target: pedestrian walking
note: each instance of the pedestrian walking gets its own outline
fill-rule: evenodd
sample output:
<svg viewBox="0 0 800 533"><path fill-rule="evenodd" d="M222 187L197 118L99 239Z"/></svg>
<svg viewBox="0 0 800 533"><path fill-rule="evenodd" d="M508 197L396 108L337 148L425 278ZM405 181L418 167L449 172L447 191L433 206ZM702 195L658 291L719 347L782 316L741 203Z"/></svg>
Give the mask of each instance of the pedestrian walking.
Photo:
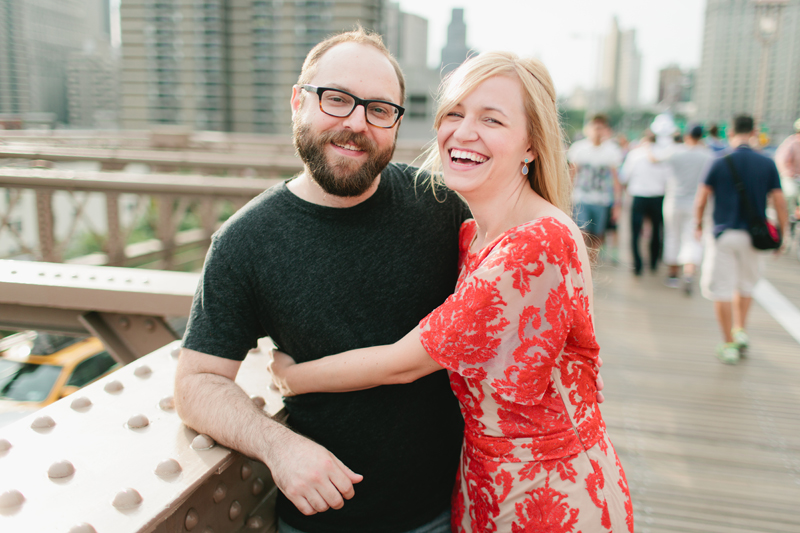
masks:
<svg viewBox="0 0 800 533"><path fill-rule="evenodd" d="M694 202L698 188L706 171L713 160L712 151L702 143L703 128L696 124L683 139L683 144L676 146L674 152L665 160L672 170L668 179L663 207L664 221L664 261L668 268L667 286L675 288L682 286L687 295L693 291L695 272L702 258L702 249L701 240L695 237Z"/></svg>
<svg viewBox="0 0 800 533"><path fill-rule="evenodd" d="M618 177L617 170L622 161L622 151L612 140L608 117L602 114L596 114L584 127L585 138L572 144L567 154L571 172L574 177L573 200L573 218L582 230L593 264L605 240L606 231L610 223L616 220L619 213L619 201L621 197L621 188Z"/></svg>
<svg viewBox="0 0 800 533"><path fill-rule="evenodd" d="M762 273L762 254L753 245L748 229L750 225L748 208L764 219L768 200L774 205L779 225L785 232L788 228L787 210L776 165L772 160L754 151L748 144L755 134L753 117L743 115L735 118L730 152L714 161L698 193L695 217L698 237L703 228L703 214L713 194L713 239L708 239L702 267L701 288L703 296L714 302L715 314L722 332L723 342L717 346L717 356L723 363L736 364L749 345L746 324L754 287ZM744 192L740 194L736 184L742 182ZM749 208L742 200L750 201Z"/></svg>
<svg viewBox="0 0 800 533"><path fill-rule="evenodd" d="M670 152L656 146L656 136L649 129L645 134L640 145L629 153L620 171L620 180L632 198L631 213L631 248L634 264L633 271L636 276L641 276L643 269L643 259L638 246L645 220L650 220L651 230L649 246L649 264L651 271L656 272L661 258L663 243L663 203L666 187L666 183L670 173L669 167L662 161Z"/></svg>

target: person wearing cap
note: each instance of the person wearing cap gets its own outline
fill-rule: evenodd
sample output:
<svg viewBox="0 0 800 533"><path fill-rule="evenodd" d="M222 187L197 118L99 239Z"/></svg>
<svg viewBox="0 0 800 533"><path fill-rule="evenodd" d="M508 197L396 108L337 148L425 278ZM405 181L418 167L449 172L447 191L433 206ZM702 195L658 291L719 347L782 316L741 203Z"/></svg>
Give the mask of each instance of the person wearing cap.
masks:
<svg viewBox="0 0 800 533"><path fill-rule="evenodd" d="M694 284L695 271L700 262L702 255L701 242L695 237L694 210L694 201L697 190L708 167L713 159L713 153L702 141L703 127L695 124L683 138L683 144L677 145L672 154L666 161L672 170L667 182L663 208L664 222L664 262L668 267L667 286L674 288L682 286L687 295L691 294Z"/></svg>

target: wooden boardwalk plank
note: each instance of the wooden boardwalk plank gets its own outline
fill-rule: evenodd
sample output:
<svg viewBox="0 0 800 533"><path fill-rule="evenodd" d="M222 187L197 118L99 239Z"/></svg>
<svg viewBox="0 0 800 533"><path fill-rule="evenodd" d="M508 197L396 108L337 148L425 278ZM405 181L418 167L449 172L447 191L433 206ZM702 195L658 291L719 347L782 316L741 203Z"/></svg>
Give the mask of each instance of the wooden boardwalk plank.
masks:
<svg viewBox="0 0 800 533"><path fill-rule="evenodd" d="M635 278L626 266L601 265L594 270L596 326L604 364L602 372L606 385L606 401L602 406L603 416L627 474L634 504L636 531L642 533L686 532L691 533L800 533L800 345L757 302L752 305L748 328L752 344L747 357L737 366L722 365L713 354L720 337L712 303L700 297L699 292L690 297L663 285L663 274ZM788 256L768 265L767 277L795 306L800 305L800 263Z"/></svg>

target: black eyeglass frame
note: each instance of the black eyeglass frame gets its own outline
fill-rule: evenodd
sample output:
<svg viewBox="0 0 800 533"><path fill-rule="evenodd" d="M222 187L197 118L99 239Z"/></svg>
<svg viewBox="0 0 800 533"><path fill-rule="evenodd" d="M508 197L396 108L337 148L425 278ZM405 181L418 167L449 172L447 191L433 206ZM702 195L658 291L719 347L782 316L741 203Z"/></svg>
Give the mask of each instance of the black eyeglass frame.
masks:
<svg viewBox="0 0 800 533"><path fill-rule="evenodd" d="M341 89L329 87L319 87L307 84L299 85L300 88L318 95L319 105L321 111L327 115L339 118L345 118L350 116L359 105L363 106L365 115L365 120L372 126L386 129L390 129L394 127L403 115L405 111L404 107L388 101L375 99L362 99L348 92ZM343 116L333 115L322 108L322 96L325 91L336 91L350 96L354 101L354 105L350 112ZM370 122L367 110L367 106L372 103L379 103L389 105L398 110L393 123L388 126L377 125Z"/></svg>

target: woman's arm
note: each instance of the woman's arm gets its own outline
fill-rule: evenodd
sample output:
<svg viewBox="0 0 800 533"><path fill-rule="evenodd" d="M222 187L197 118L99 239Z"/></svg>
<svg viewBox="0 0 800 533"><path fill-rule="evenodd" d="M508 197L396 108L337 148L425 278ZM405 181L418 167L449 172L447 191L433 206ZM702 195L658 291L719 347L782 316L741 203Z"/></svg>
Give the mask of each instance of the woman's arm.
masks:
<svg viewBox="0 0 800 533"><path fill-rule="evenodd" d="M343 392L367 389L381 385L409 383L443 368L430 357L421 344L419 328L417 327L394 344L352 350L313 361L297 364L288 356L279 352L275 353L270 369L275 384L285 397L314 392Z"/></svg>

